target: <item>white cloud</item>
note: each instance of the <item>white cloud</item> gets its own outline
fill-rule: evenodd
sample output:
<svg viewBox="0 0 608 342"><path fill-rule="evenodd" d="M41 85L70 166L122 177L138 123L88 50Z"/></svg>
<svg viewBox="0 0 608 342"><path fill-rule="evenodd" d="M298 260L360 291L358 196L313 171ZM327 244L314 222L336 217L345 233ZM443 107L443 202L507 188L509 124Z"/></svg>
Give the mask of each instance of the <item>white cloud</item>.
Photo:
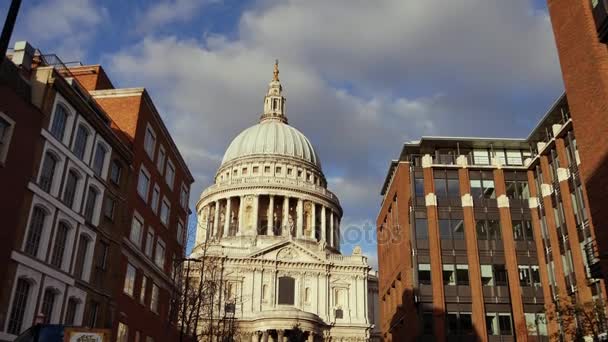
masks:
<svg viewBox="0 0 608 342"><path fill-rule="evenodd" d="M290 123L309 137L320 155L330 188L340 197L346 215L354 220L374 221L380 199L379 192L389 160L397 157L403 142L431 134L464 135L524 135L550 102L537 104L529 99L550 94L556 98L562 87L550 25L543 14L531 14L529 0L463 0L458 2L385 0L381 1L294 1L263 1L263 5L242 15L238 39L230 40L220 35L184 40L171 36L150 36L108 58L110 70L122 86L143 85L149 88L157 104L163 108L163 116L198 180L192 194L197 194L211 182L226 147L239 132L257 121L274 59L279 58Z"/></svg>
<svg viewBox="0 0 608 342"><path fill-rule="evenodd" d="M218 0L166 0L152 5L143 11L143 12L137 19L136 31L139 33L144 33L149 32L163 25L181 21L189 21L199 13L203 6L212 3L220 1Z"/></svg>
<svg viewBox="0 0 608 342"><path fill-rule="evenodd" d="M91 0L52 0L40 2L30 7L25 6L22 10L23 14L19 17L17 26L19 30L15 35L17 39L28 39L37 47L42 46L53 46L45 53L55 53L66 61L78 60L84 57L87 46L91 43L97 28L108 16L107 10Z"/></svg>

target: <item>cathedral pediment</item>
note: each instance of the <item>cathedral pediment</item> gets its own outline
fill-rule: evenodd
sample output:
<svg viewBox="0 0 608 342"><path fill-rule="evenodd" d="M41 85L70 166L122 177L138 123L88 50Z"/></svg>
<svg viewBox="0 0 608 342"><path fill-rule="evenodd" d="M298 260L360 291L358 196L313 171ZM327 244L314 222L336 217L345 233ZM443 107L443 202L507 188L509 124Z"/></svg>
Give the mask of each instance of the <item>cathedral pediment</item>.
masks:
<svg viewBox="0 0 608 342"><path fill-rule="evenodd" d="M287 262L316 263L326 263L327 261L324 253L320 255L316 252L292 240L286 240L261 249L247 256L248 258L257 259L274 260Z"/></svg>

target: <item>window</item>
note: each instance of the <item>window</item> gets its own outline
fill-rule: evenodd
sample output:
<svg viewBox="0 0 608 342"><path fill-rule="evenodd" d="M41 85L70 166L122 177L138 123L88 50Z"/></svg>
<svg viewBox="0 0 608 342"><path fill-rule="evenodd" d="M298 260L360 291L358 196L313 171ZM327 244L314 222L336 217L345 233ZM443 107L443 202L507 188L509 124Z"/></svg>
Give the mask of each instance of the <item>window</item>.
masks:
<svg viewBox="0 0 608 342"><path fill-rule="evenodd" d="M492 265L480 265L481 273L481 277L482 285L485 286L493 286L494 284L494 280L493 276Z"/></svg>
<svg viewBox="0 0 608 342"><path fill-rule="evenodd" d="M100 270L106 270L107 268L107 260L109 249L109 243L104 241L100 241L99 244L99 250L100 250L96 265Z"/></svg>
<svg viewBox="0 0 608 342"><path fill-rule="evenodd" d="M165 177L166 182L170 189L173 189L175 174L175 168L171 160L167 160L167 165Z"/></svg>
<svg viewBox="0 0 608 342"><path fill-rule="evenodd" d="M287 175L291 176L293 173L293 169L291 168L287 168Z"/></svg>
<svg viewBox="0 0 608 342"><path fill-rule="evenodd" d="M483 195L482 185L481 180L470 180L470 186L471 196L474 198L481 198Z"/></svg>
<svg viewBox="0 0 608 342"><path fill-rule="evenodd" d="M56 293L53 289L48 288L44 291L41 308L41 313L43 316L44 324L50 324L52 318L54 306L55 305Z"/></svg>
<svg viewBox="0 0 608 342"><path fill-rule="evenodd" d="M414 178L414 182L415 194L416 197L425 197L424 182L423 178Z"/></svg>
<svg viewBox="0 0 608 342"><path fill-rule="evenodd" d="M241 174L244 176L248 174L248 170L245 166L243 169L242 167Z"/></svg>
<svg viewBox="0 0 608 342"><path fill-rule="evenodd" d="M472 318L472 314L470 313L461 313L463 312L459 313L460 333L463 335L471 334L473 331Z"/></svg>
<svg viewBox="0 0 608 342"><path fill-rule="evenodd" d="M140 169L140 171L138 179L138 193L142 199L146 202L147 202L147 198L149 189L150 181L150 175L148 171L142 165Z"/></svg>
<svg viewBox="0 0 608 342"><path fill-rule="evenodd" d="M513 220L512 223L514 238L516 240L525 240L524 235L523 222L520 220Z"/></svg>
<svg viewBox="0 0 608 342"><path fill-rule="evenodd" d="M451 239L451 232L450 220L448 219L439 219L438 222L440 237L442 240L447 239Z"/></svg>
<svg viewBox="0 0 608 342"><path fill-rule="evenodd" d="M459 264L461 265L456 265L456 272L457 284L460 285L469 285L469 280L468 265L466 264Z"/></svg>
<svg viewBox="0 0 608 342"><path fill-rule="evenodd" d="M539 266L535 265L531 265L530 268L532 279L532 283L533 285L538 287L542 285L541 284L539 269Z"/></svg>
<svg viewBox="0 0 608 342"><path fill-rule="evenodd" d="M459 180L457 179L447 179L447 196L450 198L458 198L460 197L460 193Z"/></svg>
<svg viewBox="0 0 608 342"><path fill-rule="evenodd" d="M108 153L108 150L103 143L98 143L96 149L94 157L93 165L93 169L96 175L100 176L101 177L107 153Z"/></svg>
<svg viewBox="0 0 608 342"><path fill-rule="evenodd" d="M529 199L529 192L528 183L525 181L506 181L506 194L508 198L512 199L522 200Z"/></svg>
<svg viewBox="0 0 608 342"><path fill-rule="evenodd" d="M425 218L420 218L422 219L417 219L415 220L416 238L420 240L427 240L428 238L428 228L427 219Z"/></svg>
<svg viewBox="0 0 608 342"><path fill-rule="evenodd" d="M306 303L310 303L311 299L311 289L307 287L306 289L305 287L305 294L304 298Z"/></svg>
<svg viewBox="0 0 608 342"><path fill-rule="evenodd" d="M454 265L450 264L444 264L443 267L443 279L444 285L456 285L456 280L455 269Z"/></svg>
<svg viewBox="0 0 608 342"><path fill-rule="evenodd" d="M86 262L86 257L91 239L86 235L81 233L78 244L78 248L76 256L76 262L74 274L76 277L82 279L84 275L84 266Z"/></svg>
<svg viewBox="0 0 608 342"><path fill-rule="evenodd" d="M177 240L180 245L183 245L184 239L183 232L184 234L184 228L182 222L178 222L177 229L177 237L176 235Z"/></svg>
<svg viewBox="0 0 608 342"><path fill-rule="evenodd" d="M433 335L434 331L433 330L433 323L434 319L433 314L432 312L424 312L422 316L423 332L424 335Z"/></svg>
<svg viewBox="0 0 608 342"><path fill-rule="evenodd" d="M154 260L157 266L158 266L162 269L164 269L165 261L165 244L163 240L159 238L157 240L155 252L155 256Z"/></svg>
<svg viewBox="0 0 608 342"><path fill-rule="evenodd" d="M151 205L152 210L154 213L158 213L158 208L160 197L160 188L157 183L154 187L152 194Z"/></svg>
<svg viewBox="0 0 608 342"><path fill-rule="evenodd" d="M104 207L104 216L110 220L114 220L115 207L116 203L114 198L110 197L107 197L106 200Z"/></svg>
<svg viewBox="0 0 608 342"><path fill-rule="evenodd" d="M47 215L46 211L40 207L35 207L33 210L28 233L25 246L25 253L35 256L37 255L42 235L43 230Z"/></svg>
<svg viewBox="0 0 608 342"><path fill-rule="evenodd" d="M494 152L494 157L497 162L501 165L506 165L506 156L504 151L502 150L497 150L495 151Z"/></svg>
<svg viewBox="0 0 608 342"><path fill-rule="evenodd" d="M437 177L437 175L434 179L435 194L436 194L438 198L447 198L447 187L446 180L445 178ZM440 175L443 176L445 175Z"/></svg>
<svg viewBox="0 0 608 342"><path fill-rule="evenodd" d="M453 239L458 240L464 240L464 221L461 219L454 219L450 220L452 235Z"/></svg>
<svg viewBox="0 0 608 342"><path fill-rule="evenodd" d="M124 293L130 296L133 296L135 281L136 275L136 271L135 267L130 264L127 264L124 283L123 290Z"/></svg>
<svg viewBox="0 0 608 342"><path fill-rule="evenodd" d="M499 327L501 336L502 335L512 335L512 329L511 318L510 314L502 314L502 313L498 315Z"/></svg>
<svg viewBox="0 0 608 342"><path fill-rule="evenodd" d="M265 166L264 169L264 173L270 173L270 166Z"/></svg>
<svg viewBox="0 0 608 342"><path fill-rule="evenodd" d="M114 160L111 164L110 171L110 178L113 183L117 185L120 183L120 180L122 169L118 161Z"/></svg>
<svg viewBox="0 0 608 342"><path fill-rule="evenodd" d="M161 207L160 218L162 223L166 226L169 224L170 214L170 203L167 199L163 199Z"/></svg>
<svg viewBox="0 0 608 342"><path fill-rule="evenodd" d="M148 257L152 257L152 253L154 244L154 230L150 227L148 229L145 248L145 253Z"/></svg>
<svg viewBox="0 0 608 342"><path fill-rule="evenodd" d="M448 314L447 312L447 318L448 334L451 335L457 335L459 334L458 327L458 313L453 312L449 312Z"/></svg>
<svg viewBox="0 0 608 342"><path fill-rule="evenodd" d="M489 159L489 155L487 150L477 150L477 149L473 151L474 164L479 165L489 165L490 161Z"/></svg>
<svg viewBox="0 0 608 342"><path fill-rule="evenodd" d="M487 221L488 229L488 235L490 240L501 240L501 229L499 220L489 220Z"/></svg>
<svg viewBox="0 0 608 342"><path fill-rule="evenodd" d="M117 342L127 342L128 340L128 329L127 325L121 322L120 321L118 325L117 336Z"/></svg>
<svg viewBox="0 0 608 342"><path fill-rule="evenodd" d="M182 207L182 208L186 209L188 205L189 196L188 194L188 190L184 183L182 184L180 196L180 203Z"/></svg>
<svg viewBox="0 0 608 342"><path fill-rule="evenodd" d="M160 145L157 159L157 163L156 163L158 171L159 171L162 176L164 172L165 161L166 159L166 153L165 149L163 145Z"/></svg>
<svg viewBox="0 0 608 342"><path fill-rule="evenodd" d="M88 129L82 124L80 124L77 129L76 136L73 147L73 151L76 156L80 159L84 159L87 145L90 134Z"/></svg>
<svg viewBox="0 0 608 342"><path fill-rule="evenodd" d="M486 220L481 219L477 219L476 222L477 240L487 240L488 238L488 234L487 229Z"/></svg>
<svg viewBox="0 0 608 342"><path fill-rule="evenodd" d="M47 193L51 191L52 185L57 164L57 158L53 155L47 152L45 155L39 179L39 185L41 189Z"/></svg>
<svg viewBox="0 0 608 342"><path fill-rule="evenodd" d="M77 299L71 296L68 300L67 305L64 322L64 325L71 326L71 325L75 325L75 318L79 303Z"/></svg>
<svg viewBox="0 0 608 342"><path fill-rule="evenodd" d="M62 266L66 248L68 233L70 228L65 222L61 221L58 225L56 234L54 244L51 260L51 265L52 265L58 268Z"/></svg>
<svg viewBox="0 0 608 342"><path fill-rule="evenodd" d="M140 291L140 301L143 305L145 303L145 299L147 282L147 278L145 275L142 277L142 281Z"/></svg>
<svg viewBox="0 0 608 342"><path fill-rule="evenodd" d="M528 286L532 285L531 283L532 277L530 269L528 265L518 265L519 273L520 286Z"/></svg>
<svg viewBox="0 0 608 342"><path fill-rule="evenodd" d="M258 166L254 166L253 169L253 174L257 174L259 172L259 168Z"/></svg>
<svg viewBox="0 0 608 342"><path fill-rule="evenodd" d="M523 165L523 163L521 151L517 150L509 150L506 152L507 160L507 164L510 165Z"/></svg>
<svg viewBox="0 0 608 342"><path fill-rule="evenodd" d="M98 314L99 308L99 303L95 301L91 301L89 305L90 306L88 320L88 326L91 327L96 327L97 323Z"/></svg>
<svg viewBox="0 0 608 342"><path fill-rule="evenodd" d="M85 205L85 209L84 213L85 219L89 222L93 222L93 218L95 210L97 200L99 196L99 192L95 187L91 186L90 186L88 190L87 197Z"/></svg>
<svg viewBox="0 0 608 342"><path fill-rule="evenodd" d="M483 180L482 183L484 194L484 198L488 199L492 199L496 198L495 189L493 180Z"/></svg>
<svg viewBox="0 0 608 342"><path fill-rule="evenodd" d="M291 277L284 276L279 278L279 286L278 305L294 305L295 291L295 279Z"/></svg>
<svg viewBox="0 0 608 342"><path fill-rule="evenodd" d="M21 333L24 317L25 312L29 298L30 291L31 285L26 279L19 278L16 285L15 292L13 299L11 311L9 318L7 330L8 334L18 335Z"/></svg>
<svg viewBox="0 0 608 342"><path fill-rule="evenodd" d="M430 264L419 264L418 267L418 280L420 284L429 285L431 284L431 271Z"/></svg>
<svg viewBox="0 0 608 342"><path fill-rule="evenodd" d="M134 216L132 220L132 222L130 234L130 239L138 248L141 247L141 242L143 230L143 220L138 217L139 216Z"/></svg>
<svg viewBox="0 0 608 342"><path fill-rule="evenodd" d="M158 313L159 303L159 288L156 284L152 284L151 298L150 303L150 308L153 312Z"/></svg>
<svg viewBox="0 0 608 342"><path fill-rule="evenodd" d="M529 335L534 336L548 336L546 323L546 319L545 314L541 313L525 313L526 324L528 331Z"/></svg>
<svg viewBox="0 0 608 342"><path fill-rule="evenodd" d="M507 272L504 264L494 264L493 267L495 284L498 286L506 286L507 284Z"/></svg>
<svg viewBox="0 0 608 342"><path fill-rule="evenodd" d="M67 177L64 192L63 201L67 207L72 208L74 203L78 182L80 178L78 174L74 170L70 170Z"/></svg>
<svg viewBox="0 0 608 342"><path fill-rule="evenodd" d="M57 140L62 141L65 135L65 130L67 125L68 113L69 113L66 107L60 104L55 107L55 111L51 128L50 132Z"/></svg>
<svg viewBox="0 0 608 342"><path fill-rule="evenodd" d="M487 313L486 316L486 327L488 335L492 336L499 335L497 323L497 318L495 313Z"/></svg>
<svg viewBox="0 0 608 342"><path fill-rule="evenodd" d="M262 300L265 301L267 300L268 296L268 285L266 284L265 283L262 287Z"/></svg>
<svg viewBox="0 0 608 342"><path fill-rule="evenodd" d="M144 148L146 152L151 159L154 159L154 153L156 141L156 135L152 128L149 125L146 130L144 142Z"/></svg>

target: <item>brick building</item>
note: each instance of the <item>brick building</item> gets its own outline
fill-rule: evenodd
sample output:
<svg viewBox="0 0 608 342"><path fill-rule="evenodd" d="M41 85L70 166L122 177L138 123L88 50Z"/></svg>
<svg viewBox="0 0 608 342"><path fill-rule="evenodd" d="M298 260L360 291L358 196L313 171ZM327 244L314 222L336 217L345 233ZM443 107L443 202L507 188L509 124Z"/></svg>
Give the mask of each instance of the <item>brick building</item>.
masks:
<svg viewBox="0 0 608 342"><path fill-rule="evenodd" d="M599 298L605 298L602 281L592 278L589 265L595 256L587 247L594 238L586 190L579 176L580 163L577 140L569 113L568 102L564 94L552 107L526 139L424 137L419 141L405 144L399 159L391 163L382 191L383 200L377 223L379 266L380 327L384 338L389 341L434 340L529 341L545 341L561 333L556 317L545 317L555 299L569 296L577 303L587 303Z"/></svg>
<svg viewBox="0 0 608 342"><path fill-rule="evenodd" d="M597 243L596 250L601 251L595 271L606 279L608 275L608 215L604 205L608 202L608 146L608 120L606 119L608 111L608 48L603 42L608 41L608 3L604 0L593 1L583 0L548 0L548 7L557 47L565 87L568 97L574 126L579 135L578 146L582 162L581 174L588 191L591 218L595 225Z"/></svg>
<svg viewBox="0 0 608 342"><path fill-rule="evenodd" d="M0 70L2 80L0 106L0 172L3 176L1 188L12 196L2 196L3 227L1 261L3 265L0 290L0 341L11 341L39 318L49 323L112 329L113 341L165 341L176 337L176 315L169 314L177 292L173 261L183 258L185 233L188 215L188 198L192 177L146 92L141 89L136 101L123 96L125 107L106 107L103 100L96 101L95 89L104 87L117 91L99 66L67 68L55 55L43 55L25 42L19 42ZM102 77L90 78L89 70L99 70Z"/></svg>

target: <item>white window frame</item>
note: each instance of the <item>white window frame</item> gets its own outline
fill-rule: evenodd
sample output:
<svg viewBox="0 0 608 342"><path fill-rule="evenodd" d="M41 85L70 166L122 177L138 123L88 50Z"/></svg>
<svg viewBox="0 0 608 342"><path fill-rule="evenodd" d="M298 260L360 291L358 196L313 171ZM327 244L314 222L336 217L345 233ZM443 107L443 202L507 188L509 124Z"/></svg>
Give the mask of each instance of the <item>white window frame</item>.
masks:
<svg viewBox="0 0 608 342"><path fill-rule="evenodd" d="M520 150L507 150L506 152L507 164L510 165L514 165L519 166L523 165L523 156Z"/></svg>
<svg viewBox="0 0 608 342"><path fill-rule="evenodd" d="M64 154L58 151L57 149L50 147L48 143L45 143L44 150L42 154L42 159L40 164L36 182L38 185L40 182L40 178L42 174L43 163L45 155L48 153L54 154L57 159L57 162L55 167L55 171L53 176L50 194L55 197L59 197L59 193L61 189L61 179L62 179L65 162L65 158Z"/></svg>
<svg viewBox="0 0 608 342"><path fill-rule="evenodd" d="M168 158L167 159L167 165L165 171L165 180L168 186L172 191L174 186L175 180L175 176L176 170L174 165L172 161ZM172 170L172 172L169 171Z"/></svg>
<svg viewBox="0 0 608 342"><path fill-rule="evenodd" d="M144 139L144 149L151 160L154 160L154 155L156 147L157 140L157 136L155 131L149 123L146 125L146 129ZM150 133L152 141L152 146L148 146L148 137Z"/></svg>
<svg viewBox="0 0 608 342"><path fill-rule="evenodd" d="M78 236L75 241L76 245L74 250L75 252L74 256L77 256L79 247L80 240L80 236L84 235L88 237L89 241L88 249L87 249L83 266L81 280L88 282L91 274L93 261L94 252L96 245L96 233L85 226L80 224L80 231ZM76 260L73 260L72 273L76 272Z"/></svg>
<svg viewBox="0 0 608 342"><path fill-rule="evenodd" d="M160 212L160 219L162 224L166 227L168 227L170 222L171 210L171 203L164 195L161 203ZM165 203L167 208L167 212L166 217L163 213L163 208L165 207Z"/></svg>
<svg viewBox="0 0 608 342"><path fill-rule="evenodd" d="M97 189L98 193L98 197L95 204L93 213L93 217L91 222L94 226L98 226L100 222L100 219L102 211L103 201L105 194L105 188L102 183L98 182L95 178L90 178L86 188L87 190L82 196L88 196L88 192L89 186L93 186ZM86 204L86 199L85 199L82 210L82 214L84 217L84 212Z"/></svg>
<svg viewBox="0 0 608 342"><path fill-rule="evenodd" d="M63 187L60 199L62 203L64 198L66 189L65 184L70 170L74 170L79 177L77 182L74 196L74 200L71 208L74 212L79 213L82 207L85 194L84 192L85 188L86 173L77 166L72 160L68 160L68 165L63 176Z"/></svg>
<svg viewBox="0 0 608 342"><path fill-rule="evenodd" d="M134 295L135 283L137 275L137 271L136 267L129 263L127 263L124 280L123 285L123 293L131 297L135 296Z"/></svg>
<svg viewBox="0 0 608 342"><path fill-rule="evenodd" d="M2 112L0 112L0 118L4 119L9 125L6 136L4 138L5 141L0 141L0 166L4 166L7 158L10 147L16 124L15 121Z"/></svg>
<svg viewBox="0 0 608 342"><path fill-rule="evenodd" d="M78 128L81 125L85 127L88 131L89 135L86 142L84 153L82 160L83 164L90 165L91 156L92 154L93 144L96 139L96 132L90 124L83 118L79 116L76 121L75 125L76 129L74 131L74 136L71 142L70 146L70 150L77 160L81 160L76 155L74 151L76 140Z"/></svg>
<svg viewBox="0 0 608 342"><path fill-rule="evenodd" d="M142 198L147 204L150 190L150 185L152 181L151 175L150 173L143 164L141 164L137 179L137 191L141 199ZM142 190L143 191L140 187L140 182L142 175L143 173L148 179L147 186L146 184L145 194L142 194Z"/></svg>
<svg viewBox="0 0 608 342"><path fill-rule="evenodd" d="M139 248L141 248L142 238L143 234L144 226L145 223L143 218L139 213L135 212L133 215L131 223L129 236L129 240ZM133 235L134 230L133 230L135 221L136 222L140 223L140 227L139 236L137 237ZM138 241L134 241L134 238L138 239L136 240Z"/></svg>
<svg viewBox="0 0 608 342"><path fill-rule="evenodd" d="M154 248L155 242L154 244L155 237L155 233L153 227L149 227L147 232L146 233L146 242L144 250L144 254L150 258L154 257L153 251L154 253Z"/></svg>
<svg viewBox="0 0 608 342"><path fill-rule="evenodd" d="M102 166L100 177L105 180L107 179L108 175L112 151L111 147L98 133L95 138L91 160L90 167L95 173L94 168L95 156L96 156L98 145L103 145L107 151Z"/></svg>
<svg viewBox="0 0 608 342"><path fill-rule="evenodd" d="M48 127L46 129L51 137L57 141L59 141L51 133L52 126L58 106L59 105L63 106L68 110L64 134L62 141L59 142L68 147L72 137L72 129L75 120L76 112L68 102L58 93L56 94L53 106L53 111L51 115Z"/></svg>
<svg viewBox="0 0 608 342"><path fill-rule="evenodd" d="M48 250L52 227L54 220L55 207L38 197L34 196L29 212L29 216L27 221L26 230L23 236L22 249L20 250L25 251L27 241L27 237L29 233L31 226L31 222L33 214L34 208L38 206L42 208L47 211L47 215L44 224L36 257L39 259L43 260L47 254Z"/></svg>
<svg viewBox="0 0 608 342"><path fill-rule="evenodd" d="M162 144L160 144L156 164L156 166L161 176L165 175L164 174L165 162L167 158L166 150Z"/></svg>
<svg viewBox="0 0 608 342"><path fill-rule="evenodd" d="M20 264L17 264L17 268L12 286L10 304L7 313L7 318L5 321L4 331L8 330L9 319L8 318L13 308L15 292L18 279L22 278L30 282L30 290L23 317L23 322L20 333L21 333L31 326L26 322L32 322L34 318L37 300L36 300L40 287L42 275L41 273Z"/></svg>
<svg viewBox="0 0 608 342"><path fill-rule="evenodd" d="M489 154L487 149L475 149L473 150L473 154L474 164L477 165L490 165L490 163Z"/></svg>

